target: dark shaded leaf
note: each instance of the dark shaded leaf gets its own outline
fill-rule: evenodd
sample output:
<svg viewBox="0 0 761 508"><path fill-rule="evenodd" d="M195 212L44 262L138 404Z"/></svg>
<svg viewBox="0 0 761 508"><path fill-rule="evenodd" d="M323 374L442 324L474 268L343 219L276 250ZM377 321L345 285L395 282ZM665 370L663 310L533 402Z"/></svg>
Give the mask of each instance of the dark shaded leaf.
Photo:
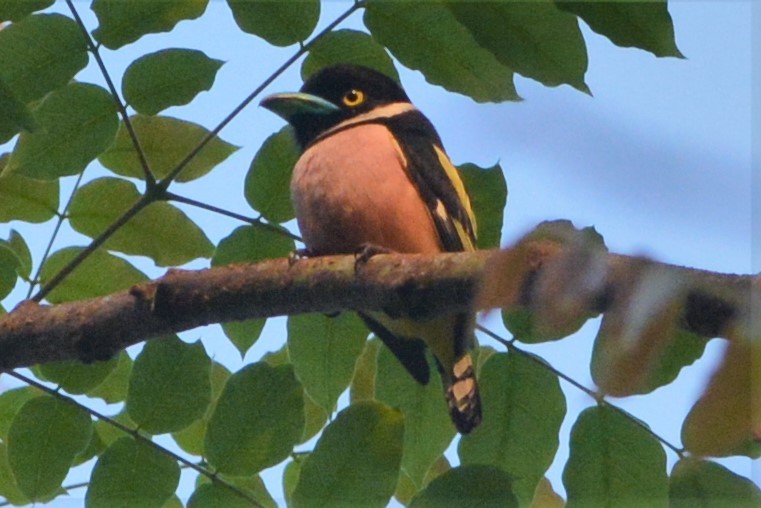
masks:
<svg viewBox="0 0 761 508"><path fill-rule="evenodd" d="M180 0L152 2L148 1L94 0L91 7L98 19L100 25L93 33L94 38L110 49L115 49L135 41L147 34L171 31L178 22L187 19L194 19L200 17L206 9L209 0Z"/></svg>
<svg viewBox="0 0 761 508"><path fill-rule="evenodd" d="M102 250L96 250L90 254L86 260L54 289L45 298L52 303L79 300L105 295L128 288L135 284L145 281L147 277L125 260L114 256ZM83 247L70 247L56 252L49 257L43 266L40 277L43 286L77 255L82 251Z"/></svg>
<svg viewBox="0 0 761 508"><path fill-rule="evenodd" d="M210 58L199 50L170 48L142 56L133 62L126 70L122 80L122 89L126 102L142 114L153 115L168 107L187 104L199 93L211 88L217 72L224 62Z"/></svg>
<svg viewBox="0 0 761 508"><path fill-rule="evenodd" d="M344 29L330 32L316 41L309 49L307 56L302 63L301 72L302 79L306 81L309 77L319 70L330 65L351 63L375 69L399 82L398 73L391 59L383 46L374 41L372 37L366 33L354 30Z"/></svg>
<svg viewBox="0 0 761 508"><path fill-rule="evenodd" d="M319 19L320 9L320 0L275 1L227 0L236 22L243 31L260 37L276 46L286 46L303 41L312 33Z"/></svg>
<svg viewBox="0 0 761 508"><path fill-rule="evenodd" d="M113 97L104 89L95 85L77 83L73 83L51 93L33 110L38 127L32 132L21 133L7 164L6 171L21 174L28 177L48 180L79 173L112 143L118 127L118 120Z"/></svg>
<svg viewBox="0 0 761 508"><path fill-rule="evenodd" d="M502 168L497 164L490 168L481 168L473 164L465 164L457 167L459 171L471 198L471 204L477 219L477 248L483 249L500 247L500 243L504 212L508 191Z"/></svg>
<svg viewBox="0 0 761 508"><path fill-rule="evenodd" d="M447 5L461 24L466 27L481 47L491 52L502 64L519 73L549 86L568 84L584 92L590 92L584 80L588 62L586 48L576 17L559 10L551 0L539 0L530 2L468 2L446 1Z"/></svg>
<svg viewBox="0 0 761 508"><path fill-rule="evenodd" d="M166 116L133 115L130 120L154 177L161 179L167 176L209 133L207 129L194 123ZM99 160L104 166L119 175L135 178L144 179L145 174L132 141L122 122L112 146L100 155ZM238 149L215 135L187 165L175 179L179 182L188 182L204 176Z"/></svg>
<svg viewBox="0 0 761 508"><path fill-rule="evenodd" d="M245 367L230 377L225 386L207 428L204 447L206 456L210 464L219 472L232 475L252 475L265 468L277 464L285 459L302 436L304 427L304 412L303 389L293 373L293 368L289 365L271 367L265 363L260 362Z"/></svg>
<svg viewBox="0 0 761 508"><path fill-rule="evenodd" d="M247 202L269 220L275 222L283 222L293 219L295 215L290 197L290 183L292 170L299 156L299 151L291 127L285 127L277 133L267 138L253 160L246 176L244 192Z"/></svg>
<svg viewBox="0 0 761 508"><path fill-rule="evenodd" d="M180 474L179 466L175 460L151 446L128 437L123 437L113 443L101 456L93 469L85 500L86 506L92 508L122 506L161 507L171 497L178 485Z"/></svg>
<svg viewBox="0 0 761 508"><path fill-rule="evenodd" d="M92 421L85 411L71 404L49 396L40 396L27 401L17 413L8 432L7 445L8 462L13 472L20 491L32 501L45 499L49 495L58 491L76 455L87 447L92 433Z"/></svg>
<svg viewBox="0 0 761 508"><path fill-rule="evenodd" d="M158 266L174 266L183 264L197 258L208 258L212 254L213 246L202 230L180 210L167 202L154 202L146 207L113 235L105 244L107 248L127 254L149 256ZM80 188L75 195L69 210L69 215L72 227L77 231L94 239L136 202L141 198L136 186L131 182L121 179L105 177L95 180Z"/></svg>
<svg viewBox="0 0 761 508"><path fill-rule="evenodd" d="M204 415L211 399L211 388L210 377L211 361L207 355L203 345L200 341L190 344L185 343L175 336L149 341L135 360L130 381L126 407L131 419L143 430L151 434L159 434L181 430Z"/></svg>
<svg viewBox="0 0 761 508"><path fill-rule="evenodd" d="M559 9L577 15L587 23L592 30L610 39L614 44L624 47L636 47L650 52L659 57L670 56L684 58L676 44L673 24L668 9L666 0L658 0L640 1L622 0L607 2L598 2L563 0L554 0Z"/></svg>
<svg viewBox="0 0 761 508"><path fill-rule="evenodd" d="M15 416L24 404L31 399L42 395L42 392L35 388L31 387L22 387L8 390L0 393L0 441L7 441L8 431Z"/></svg>
<svg viewBox="0 0 761 508"><path fill-rule="evenodd" d="M28 15L36 11L42 10L54 4L54 0L4 0L0 5L0 21L12 21L17 22Z"/></svg>
<svg viewBox="0 0 761 508"><path fill-rule="evenodd" d="M414 497L409 508L435 508L443 506L454 506L466 508L497 507L504 508L519 507L518 501L512 491L511 485L512 481L510 477L500 469L485 465L467 465L454 468L444 473L432 481L427 488Z"/></svg>
<svg viewBox="0 0 761 508"><path fill-rule="evenodd" d="M32 114L28 107L16 97L14 93L6 84L4 80L0 79L0 111L2 114L0 117L0 143L4 143L8 141L16 134L22 130L32 132L36 127L36 123Z"/></svg>
<svg viewBox="0 0 761 508"><path fill-rule="evenodd" d="M732 472L718 464L693 458L687 458L681 460L675 465L670 478L670 508L690 508L694 507L715 508L748 508L761 506L761 491L758 486L751 481Z"/></svg>
<svg viewBox="0 0 761 508"><path fill-rule="evenodd" d="M462 464L485 464L500 468L514 479L513 490L524 505L531 502L537 485L552 462L558 449L558 436L566 410L565 399L557 377L530 358L518 353L494 353L482 368L480 378L481 395L484 411L482 424L460 440L458 451Z"/></svg>
<svg viewBox="0 0 761 508"><path fill-rule="evenodd" d="M0 157L0 222L8 222L12 220L18 220L35 223L45 222L54 216L59 204L59 185L58 181L39 180L31 179L21 175L5 173L3 171L9 157L7 153Z"/></svg>
<svg viewBox="0 0 761 508"><path fill-rule="evenodd" d="M666 461L664 450L651 434L636 423L632 417L628 417L609 407L596 406L587 409L580 414L571 432L570 445L570 454L563 473L563 480L568 496L567 508L598 506L645 505L652 507L668 507L668 480L665 469Z"/></svg>
<svg viewBox="0 0 761 508"><path fill-rule="evenodd" d="M107 361L98 361L86 364L82 362L73 360L47 363L39 366L40 371L46 380L50 381L57 384L62 388L71 394L82 394L86 393L103 382L106 378L115 368L118 362L117 358L115 357Z"/></svg>
<svg viewBox="0 0 761 508"><path fill-rule="evenodd" d="M365 401L350 406L339 413L336 418L324 431L313 452L303 464L297 484L291 498L292 506L298 508L314 506L319 507L330 506L385 507L393 494L397 481L402 454L404 419L400 412L377 402Z"/></svg>
<svg viewBox="0 0 761 508"><path fill-rule="evenodd" d="M374 39L386 47L405 66L422 72L428 82L470 97L479 102L497 102L519 99L513 84L513 74L511 69L503 65L488 51L481 47L468 30L463 27L441 1L411 2L391 2L379 0L372 0L367 3L364 20ZM479 5L502 5L501 4L477 4Z"/></svg>
<svg viewBox="0 0 761 508"><path fill-rule="evenodd" d="M26 103L39 99L49 92L67 84L88 62L87 46L81 31L74 20L58 14L43 14L30 16L1 30L0 35L0 77L21 102Z"/></svg>

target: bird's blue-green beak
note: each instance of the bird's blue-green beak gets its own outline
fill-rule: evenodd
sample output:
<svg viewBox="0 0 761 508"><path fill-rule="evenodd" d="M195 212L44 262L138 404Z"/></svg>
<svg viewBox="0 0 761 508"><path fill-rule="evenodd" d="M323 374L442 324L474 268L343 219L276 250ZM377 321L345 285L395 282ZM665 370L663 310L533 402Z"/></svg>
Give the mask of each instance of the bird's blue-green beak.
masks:
<svg viewBox="0 0 761 508"><path fill-rule="evenodd" d="M300 114L311 115L326 115L337 112L341 109L334 104L318 96L300 92L294 93L281 93L268 96L261 101L260 105L276 114L289 122L295 116Z"/></svg>

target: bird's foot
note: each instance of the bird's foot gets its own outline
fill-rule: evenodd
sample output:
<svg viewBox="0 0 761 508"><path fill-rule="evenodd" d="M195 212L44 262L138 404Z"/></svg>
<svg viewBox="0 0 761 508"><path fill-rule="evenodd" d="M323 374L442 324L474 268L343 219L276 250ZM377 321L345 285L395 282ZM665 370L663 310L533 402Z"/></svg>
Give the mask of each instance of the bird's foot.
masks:
<svg viewBox="0 0 761 508"><path fill-rule="evenodd" d="M355 250L355 272L360 267L365 264L373 257L379 254L387 254L394 253L394 251L382 246L370 243L364 243Z"/></svg>
<svg viewBox="0 0 761 508"><path fill-rule="evenodd" d="M300 249L296 249L290 252L288 256L288 262L289 266L293 265L300 260L305 259L310 257L314 257L315 254L308 248L302 248Z"/></svg>

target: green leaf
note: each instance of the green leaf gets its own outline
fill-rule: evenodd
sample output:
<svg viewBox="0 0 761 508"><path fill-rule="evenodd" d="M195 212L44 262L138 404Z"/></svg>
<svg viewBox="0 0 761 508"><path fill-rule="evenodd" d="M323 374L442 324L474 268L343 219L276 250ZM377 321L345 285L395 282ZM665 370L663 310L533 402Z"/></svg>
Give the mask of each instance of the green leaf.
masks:
<svg viewBox="0 0 761 508"><path fill-rule="evenodd" d="M668 9L666 0L634 1L628 0L615 0L602 3L598 2L563 0L555 0L557 7L562 10L579 16L596 32L607 37L615 44L622 47L636 47L650 52L659 57L670 56L684 58L676 44L673 24Z"/></svg>
<svg viewBox="0 0 761 508"><path fill-rule="evenodd" d="M122 88L125 100L141 114L153 115L169 107L187 104L199 93L211 89L217 72L224 62L210 58L199 50L170 48L145 55L133 61L126 70L122 80Z"/></svg>
<svg viewBox="0 0 761 508"><path fill-rule="evenodd" d="M96 40L110 49L115 49L135 41L147 34L171 31L177 23L183 20L199 18L204 12L209 0L179 0L154 2L148 1L94 0L91 7L98 19L99 27L92 33Z"/></svg>
<svg viewBox="0 0 761 508"><path fill-rule="evenodd" d="M8 432L7 445L8 462L16 479L19 489L32 501L44 499L48 495L56 492L60 487L69 470L76 455L87 447L92 433L92 420L84 410L62 400L48 396L40 396L27 401L15 416Z"/></svg>
<svg viewBox="0 0 761 508"><path fill-rule="evenodd" d="M748 508L761 506L761 491L758 486L748 479L738 475L718 464L693 458L686 458L679 461L674 467L670 480L669 499L671 508L689 508L698 506L708 508Z"/></svg>
<svg viewBox="0 0 761 508"><path fill-rule="evenodd" d="M31 15L1 30L0 31L0 61L4 62L0 68L0 77L21 102L26 103L39 99L54 90L67 84L88 62L87 46L81 31L74 20L58 14Z"/></svg>
<svg viewBox="0 0 761 508"><path fill-rule="evenodd" d="M251 502L225 486L217 483L204 483L195 490L188 501L187 508L251 508Z"/></svg>
<svg viewBox="0 0 761 508"><path fill-rule="evenodd" d="M33 262L31 253L27 244L23 237L17 231L12 229L7 241L0 240L0 243L10 248L14 252L19 263L16 268L19 275L27 281L31 276L32 264Z"/></svg>
<svg viewBox="0 0 761 508"><path fill-rule="evenodd" d="M271 367L265 363L259 362L243 368L228 379L207 428L204 447L208 462L219 472L237 476L254 474L263 469L283 461L291 452L295 444L299 442L304 428L304 412L303 389L295 377L291 365Z"/></svg>
<svg viewBox="0 0 761 508"><path fill-rule="evenodd" d="M203 345L200 341L190 344L185 343L175 336L170 336L162 339L149 341L135 360L130 380L126 407L131 419L143 430L151 434L160 434L181 430L203 416L211 400L211 388L210 377L211 361L207 355Z"/></svg>
<svg viewBox="0 0 761 508"><path fill-rule="evenodd" d="M233 263L254 262L287 256L295 248L293 240L277 232L262 227L252 226L242 226L237 228L228 236L220 241L211 260L211 266L219 266ZM222 328L226 335L243 356L253 344L257 341L266 322L266 319L252 319L241 322L234 322L222 323Z"/></svg>
<svg viewBox="0 0 761 508"><path fill-rule="evenodd" d="M290 182L293 168L299 157L299 151L291 127L286 126L277 133L267 138L253 160L245 179L244 191L247 202L269 220L275 222L285 222L295 217L290 197Z"/></svg>
<svg viewBox="0 0 761 508"><path fill-rule="evenodd" d="M18 277L17 268L20 264L20 261L15 253L11 248L0 242L0 299L5 298L15 287Z"/></svg>
<svg viewBox="0 0 761 508"><path fill-rule="evenodd" d="M427 385L421 385L412 378L387 347L382 347L378 353L377 361L376 392L376 399L398 409L404 414L405 426L402 468L417 487L421 487L425 475L431 466L449 446L456 432L451 422L437 369L431 364L431 379Z"/></svg>
<svg viewBox="0 0 761 508"><path fill-rule="evenodd" d="M23 18L36 11L42 10L54 4L54 0L4 0L0 5L0 21L9 21L18 22Z"/></svg>
<svg viewBox="0 0 761 508"><path fill-rule="evenodd" d="M350 406L339 413L336 418L324 431L313 452L303 464L297 485L292 495L291 505L297 508L315 506L385 507L393 494L399 474L404 430L404 419L400 412L377 402L365 401Z"/></svg>
<svg viewBox="0 0 761 508"><path fill-rule="evenodd" d="M355 366L354 373L350 388L350 399L351 403L363 400L375 400L377 369L377 360L379 352L382 347L382 343L375 336L365 342L365 346L362 352L358 357Z"/></svg>
<svg viewBox="0 0 761 508"><path fill-rule="evenodd" d="M568 84L584 92L590 92L584 80L588 62L586 48L576 17L557 9L552 0L538 0L530 2L460 2L448 0L447 5L459 21L483 48L491 52L502 64L523 75L549 86Z"/></svg>
<svg viewBox="0 0 761 508"><path fill-rule="evenodd" d="M282 486L286 504L289 507L293 506L292 501L292 495L298 483L304 456L300 456L298 461L294 460L290 461L285 467L282 477Z"/></svg>
<svg viewBox="0 0 761 508"><path fill-rule="evenodd" d="M560 428L566 413L566 402L557 377L531 359L517 353L494 353L482 367L479 381L484 412L482 424L460 440L458 452L463 464L485 464L500 468L514 479L513 490L523 504L530 504L537 484L551 464L558 449Z"/></svg>
<svg viewBox="0 0 761 508"><path fill-rule="evenodd" d="M296 375L302 383L305 390L314 401L328 412L332 412L339 396L348 386L351 380L356 360L363 349L368 333L367 329L360 319L353 313L343 313L336 317L328 317L321 314L310 314L289 316L287 324L289 356Z"/></svg>
<svg viewBox="0 0 761 508"><path fill-rule="evenodd" d="M259 36L275 46L286 46L306 40L313 31L319 19L320 9L320 0L277 1L226 0L239 27L245 32Z"/></svg>
<svg viewBox="0 0 761 508"><path fill-rule="evenodd" d="M22 387L8 390L0 393L0 441L7 441L8 431L15 416L24 404L29 400L43 394L38 389L31 387Z"/></svg>
<svg viewBox="0 0 761 508"><path fill-rule="evenodd" d="M141 211L110 238L105 243L106 248L132 255L141 255L149 257L159 266L177 266L198 258L209 258L214 248L203 231L180 210L167 202L154 202ZM77 231L93 239L100 234L122 214L141 198L136 186L131 182L121 179L105 177L93 181L82 187L76 192L69 210L69 215L72 227Z"/></svg>
<svg viewBox="0 0 761 508"><path fill-rule="evenodd" d="M315 402L306 392L304 395L304 406L305 422L304 431L300 440L300 443L304 443L319 433L325 425L332 410L326 410Z"/></svg>
<svg viewBox="0 0 761 508"><path fill-rule="evenodd" d="M71 83L65 87L51 93L33 110L38 126L34 132L21 134L8 161L5 171L22 174L29 177L48 180L80 173L93 160L112 144L118 125L118 120L113 97L104 89L95 85L76 83Z"/></svg>
<svg viewBox="0 0 761 508"><path fill-rule="evenodd" d="M520 99L513 85L513 71L498 62L494 55L482 48L468 31L455 18L440 0L421 2L393 2L378 0L369 0L364 16L364 22L375 40L387 48L405 66L422 72L428 82L470 97L479 102L497 102ZM492 4L478 3L484 7Z"/></svg>
<svg viewBox="0 0 761 508"><path fill-rule="evenodd" d="M188 453L199 456L203 455L203 448L205 435L208 423L214 411L218 399L223 389L226 382L231 374L229 370L221 364L213 361L212 360L210 377L211 387L211 400L202 419L194 421L191 425L179 431L172 434L173 438L182 449Z"/></svg>
<svg viewBox="0 0 761 508"><path fill-rule="evenodd" d="M35 223L45 222L54 216L59 204L59 185L58 181L35 180L19 175L3 172L9 157L7 153L0 157L0 222L9 222L13 220L18 220Z"/></svg>
<svg viewBox="0 0 761 508"><path fill-rule="evenodd" d="M456 506L460 508L483 508L490 507L499 508L519 507L518 502L511 488L511 477L496 467L484 465L466 465L450 469L432 481L427 488L414 497L409 508L435 508L443 506Z"/></svg>
<svg viewBox="0 0 761 508"><path fill-rule="evenodd" d="M5 499L8 503L15 505L27 505L31 503L29 499L20 491L16 482L9 464L8 463L6 446L5 442L0 442L0 496Z"/></svg>
<svg viewBox="0 0 761 508"><path fill-rule="evenodd" d="M4 80L0 79L0 111L2 114L0 117L0 143L4 143L8 141L16 134L22 130L32 132L37 126L33 116L31 112L27 106L17 98L13 91L8 87Z"/></svg>
<svg viewBox="0 0 761 508"><path fill-rule="evenodd" d="M153 175L158 179L166 177L210 132L205 128L194 123L166 116L153 116L135 115L129 118ZM144 179L145 174L136 150L126 128L121 122L115 141L108 150L100 155L99 162L104 166L119 175L135 178ZM204 176L238 149L235 145L230 144L215 135L187 165L175 180L179 182L187 182Z"/></svg>
<svg viewBox="0 0 761 508"><path fill-rule="evenodd" d="M127 397L128 387L132 369L133 361L127 353L123 351L116 356L117 364L104 381L86 394L91 397L98 397L111 404L124 401Z"/></svg>
<svg viewBox="0 0 761 508"><path fill-rule="evenodd" d="M125 431L110 424L110 422L100 420L95 423L95 429L101 441L108 447L118 440L125 437ZM111 419L129 429L133 431L137 430L136 424L130 419L126 409L124 409L116 415L111 417Z"/></svg>
<svg viewBox="0 0 761 508"><path fill-rule="evenodd" d="M57 384L66 391L71 394L82 394L86 393L103 382L106 378L115 368L118 362L117 358L115 357L107 361L97 361L87 364L77 361L72 360L47 363L39 366L41 372L45 379Z"/></svg>
<svg viewBox="0 0 761 508"><path fill-rule="evenodd" d="M90 440L86 448L76 455L72 463L72 467L75 467L89 461L93 458L100 455L105 451L106 447L105 443L101 439L97 432L92 432Z"/></svg>
<svg viewBox="0 0 761 508"><path fill-rule="evenodd" d="M52 303L58 303L102 296L126 289L138 283L146 281L147 277L125 260L114 256L102 250L96 250L89 255L86 260L46 296L46 300ZM80 247L69 247L56 252L49 257L42 268L40 279L43 285L47 284L57 273L84 249Z"/></svg>
<svg viewBox="0 0 761 508"><path fill-rule="evenodd" d="M390 57L383 46L374 41L372 37L366 33L354 30L345 29L330 32L319 39L310 47L307 56L302 63L301 76L305 81L312 75L322 68L332 65L349 63L372 68L381 72L399 82L399 75Z"/></svg>
<svg viewBox="0 0 761 508"><path fill-rule="evenodd" d="M473 164L465 164L457 167L471 198L471 204L477 219L477 245L479 249L498 248L500 244L504 213L508 191L507 186L501 166L497 164L490 168L481 168Z"/></svg>
<svg viewBox="0 0 761 508"><path fill-rule="evenodd" d="M123 437L112 444L101 456L93 469L84 504L89 508L123 506L160 507L171 497L178 485L180 474L179 466L173 458L149 445L135 440L129 437Z"/></svg>
<svg viewBox="0 0 761 508"><path fill-rule="evenodd" d="M646 505L650 507L668 506L668 480L666 474L666 460L664 450L656 440L634 420L609 407L596 406L587 409L580 414L571 432L569 457L563 473L563 480L568 496L567 507L626 506Z"/></svg>

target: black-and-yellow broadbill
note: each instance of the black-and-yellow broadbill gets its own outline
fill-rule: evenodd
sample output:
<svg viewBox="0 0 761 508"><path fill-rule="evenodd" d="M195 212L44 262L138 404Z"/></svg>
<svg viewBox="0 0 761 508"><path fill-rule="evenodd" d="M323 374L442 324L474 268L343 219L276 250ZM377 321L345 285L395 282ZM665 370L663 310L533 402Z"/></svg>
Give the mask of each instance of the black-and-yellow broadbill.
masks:
<svg viewBox="0 0 761 508"><path fill-rule="evenodd" d="M272 95L262 100L262 105L291 123L302 152L294 168L291 183L291 194L299 226L308 255L352 254L367 246L403 253L432 253L474 250L476 235L476 222L464 184L444 150L439 136L429 120L415 107L398 83L378 71L354 65L335 65L323 69L308 79L299 92ZM481 420L481 406L472 360L468 350L474 346L474 313L464 313L427 320L393 319L381 312L360 313L368 326L391 350L415 380L423 384L428 383L430 374L425 352L426 345L435 357L443 382L452 420L460 433L469 433Z"/></svg>

